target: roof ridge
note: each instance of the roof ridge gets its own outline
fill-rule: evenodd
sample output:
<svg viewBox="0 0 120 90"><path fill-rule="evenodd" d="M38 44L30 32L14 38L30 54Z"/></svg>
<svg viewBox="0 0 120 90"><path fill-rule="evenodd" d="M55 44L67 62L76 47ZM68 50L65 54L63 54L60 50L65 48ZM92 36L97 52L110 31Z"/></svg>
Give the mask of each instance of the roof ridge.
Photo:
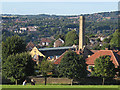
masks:
<svg viewBox="0 0 120 90"><path fill-rule="evenodd" d="M71 46L67 46L65 47L56 47L44 48L37 48L40 49L51 49L62 48L74 48Z"/></svg>
<svg viewBox="0 0 120 90"><path fill-rule="evenodd" d="M113 51L111 50L98 50L101 51Z"/></svg>
<svg viewBox="0 0 120 90"><path fill-rule="evenodd" d="M100 52L100 50L99 50L93 54L91 56L87 58L86 59L90 58L90 57L95 56L96 53Z"/></svg>

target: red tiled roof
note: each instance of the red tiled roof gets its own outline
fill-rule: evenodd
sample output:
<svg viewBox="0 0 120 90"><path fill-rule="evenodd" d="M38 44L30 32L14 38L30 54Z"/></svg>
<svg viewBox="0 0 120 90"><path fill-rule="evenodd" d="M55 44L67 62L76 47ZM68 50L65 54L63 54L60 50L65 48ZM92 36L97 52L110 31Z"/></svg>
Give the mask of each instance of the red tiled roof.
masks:
<svg viewBox="0 0 120 90"><path fill-rule="evenodd" d="M60 38L58 39L54 42L54 47L58 47L62 45L63 43L64 45L64 41Z"/></svg>
<svg viewBox="0 0 120 90"><path fill-rule="evenodd" d="M60 64L60 62L62 58L67 51L65 51L62 55L55 60L54 64ZM80 54L82 52L79 50L74 52L76 52L76 54Z"/></svg>
<svg viewBox="0 0 120 90"><path fill-rule="evenodd" d="M118 51L117 54L120 55L120 51Z"/></svg>
<svg viewBox="0 0 120 90"><path fill-rule="evenodd" d="M115 53L118 60L119 65L120 63L120 51L118 50L113 50Z"/></svg>
<svg viewBox="0 0 120 90"><path fill-rule="evenodd" d="M82 51L78 50L73 52L77 52L75 53L78 54L84 53Z"/></svg>
<svg viewBox="0 0 120 90"><path fill-rule="evenodd" d="M98 58L101 56L106 55L110 55L111 56L111 60L112 60L115 66L119 66L118 60L116 59L118 59L112 50L99 50L99 51L90 56L91 57L86 58L86 63L89 65L94 65L94 63L97 57Z"/></svg>
<svg viewBox="0 0 120 90"><path fill-rule="evenodd" d="M29 47L33 48L34 46L34 45L31 41L27 44L26 48L30 48Z"/></svg>
<svg viewBox="0 0 120 90"><path fill-rule="evenodd" d="M47 38L43 38L42 37L41 42L46 42L51 43L51 41Z"/></svg>
<svg viewBox="0 0 120 90"><path fill-rule="evenodd" d="M62 43L62 41L58 39L58 40L55 41L55 43Z"/></svg>
<svg viewBox="0 0 120 90"><path fill-rule="evenodd" d="M119 50L116 54L117 59L120 66L120 52Z"/></svg>
<svg viewBox="0 0 120 90"><path fill-rule="evenodd" d="M60 64L60 62L64 55L67 51L66 50L63 54L54 61L54 64Z"/></svg>
<svg viewBox="0 0 120 90"><path fill-rule="evenodd" d="M59 47L60 46L64 43L61 42L63 41L57 40L53 43L55 43L55 47Z"/></svg>

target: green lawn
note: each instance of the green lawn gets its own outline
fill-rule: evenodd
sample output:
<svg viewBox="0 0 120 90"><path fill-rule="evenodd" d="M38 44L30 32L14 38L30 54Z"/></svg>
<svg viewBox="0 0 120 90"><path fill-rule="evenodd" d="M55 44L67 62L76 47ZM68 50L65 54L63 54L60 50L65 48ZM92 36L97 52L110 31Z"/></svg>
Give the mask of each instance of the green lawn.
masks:
<svg viewBox="0 0 120 90"><path fill-rule="evenodd" d="M21 85L1 85L3 89L4 88L116 88L120 87L120 86L116 85L71 85L73 86L69 85L45 85L47 86L43 85L34 85L36 86L28 85L25 86Z"/></svg>

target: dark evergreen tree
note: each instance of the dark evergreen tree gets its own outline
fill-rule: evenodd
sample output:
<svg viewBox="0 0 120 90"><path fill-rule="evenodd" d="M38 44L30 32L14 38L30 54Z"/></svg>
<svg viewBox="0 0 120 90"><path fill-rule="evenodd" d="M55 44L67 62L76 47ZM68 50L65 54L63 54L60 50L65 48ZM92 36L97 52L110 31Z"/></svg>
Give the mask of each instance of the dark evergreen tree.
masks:
<svg viewBox="0 0 120 90"><path fill-rule="evenodd" d="M72 79L79 79L85 77L87 74L86 66L87 66L84 59L83 58L83 57L70 50L66 52L61 60L60 64L58 66L58 70L61 76L62 74L63 76L71 79L71 86L72 84Z"/></svg>
<svg viewBox="0 0 120 90"><path fill-rule="evenodd" d="M23 52L26 50L26 46L24 40L18 36L11 36L13 37L9 37L5 40L7 41L2 42L2 60L3 60L9 56L9 55Z"/></svg>
<svg viewBox="0 0 120 90"><path fill-rule="evenodd" d="M10 55L6 58L4 60L6 61L2 61L2 73L3 77L7 78L5 79L9 79L13 82L16 82L16 86L17 85L17 81L20 80L21 80L26 77L30 75L33 75L34 73L34 61L32 59L30 54L26 52L25 52L18 54L18 52L15 56L15 54Z"/></svg>

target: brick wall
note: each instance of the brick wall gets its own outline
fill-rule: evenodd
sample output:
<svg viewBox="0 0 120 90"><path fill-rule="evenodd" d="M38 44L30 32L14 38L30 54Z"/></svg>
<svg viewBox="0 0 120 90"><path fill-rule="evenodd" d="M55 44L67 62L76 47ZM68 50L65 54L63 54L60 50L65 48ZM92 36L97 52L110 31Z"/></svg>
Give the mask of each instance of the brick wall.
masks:
<svg viewBox="0 0 120 90"><path fill-rule="evenodd" d="M47 83L50 84L70 84L71 80L67 78L47 78ZM36 82L36 84L44 84L45 83L45 79L43 78L37 78L33 77L32 80L33 78Z"/></svg>

